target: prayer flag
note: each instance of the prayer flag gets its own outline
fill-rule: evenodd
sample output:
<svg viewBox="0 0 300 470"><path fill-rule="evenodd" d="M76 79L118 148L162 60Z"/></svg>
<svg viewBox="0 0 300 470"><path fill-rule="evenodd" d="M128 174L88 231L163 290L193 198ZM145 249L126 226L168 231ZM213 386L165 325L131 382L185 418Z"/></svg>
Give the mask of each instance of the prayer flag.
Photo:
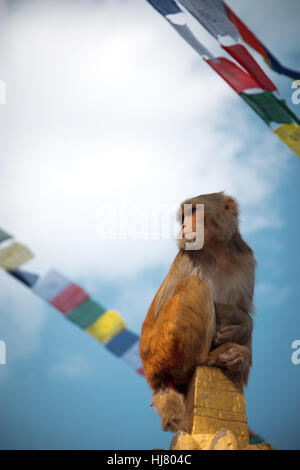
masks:
<svg viewBox="0 0 300 470"><path fill-rule="evenodd" d="M61 292L68 286L71 284L71 281L66 277L55 270L49 270L45 276L40 277L36 284L34 286L33 290L38 296L42 298L49 303L52 300Z"/></svg>
<svg viewBox="0 0 300 470"><path fill-rule="evenodd" d="M12 235L8 234L8 233L1 229L0 230L0 243L4 241L12 238Z"/></svg>
<svg viewBox="0 0 300 470"><path fill-rule="evenodd" d="M279 138L287 145L300 157L300 126L293 123L289 123L281 126L278 129L274 130L274 131Z"/></svg>
<svg viewBox="0 0 300 470"><path fill-rule="evenodd" d="M136 369L138 369L142 368L142 364L139 352L139 341L138 341L130 348L126 352L122 357L122 359L126 362L132 367Z"/></svg>
<svg viewBox="0 0 300 470"><path fill-rule="evenodd" d="M241 93L247 89L253 89L260 88L257 82L247 73L239 67L234 63L226 58L220 57L215 58L217 59L210 59L208 60L204 59L237 93Z"/></svg>
<svg viewBox="0 0 300 470"><path fill-rule="evenodd" d="M9 273L14 277L29 287L32 287L37 281L39 277L37 274L26 271L21 270L17 270L15 271L10 271Z"/></svg>
<svg viewBox="0 0 300 470"><path fill-rule="evenodd" d="M260 66L243 45L239 44L229 46L221 46L225 50L253 77L258 84L261 89L268 91L276 91L277 89L273 82L271 81Z"/></svg>
<svg viewBox="0 0 300 470"><path fill-rule="evenodd" d="M292 123L293 119L298 121L298 119L287 106L283 99L282 101L276 97L270 92L266 91L267 92L251 94L241 93L240 95L256 112L268 125L272 122L281 123Z"/></svg>
<svg viewBox="0 0 300 470"><path fill-rule="evenodd" d="M106 344L106 346L110 351L116 355L121 356L139 340L139 338L137 335L126 329L121 332L112 339Z"/></svg>
<svg viewBox="0 0 300 470"><path fill-rule="evenodd" d="M50 302L53 306L63 313L66 313L72 310L81 304L89 298L89 295L81 287L76 284L72 283L62 291L53 299Z"/></svg>
<svg viewBox="0 0 300 470"><path fill-rule="evenodd" d="M113 310L109 310L104 313L100 318L87 328L84 329L101 343L106 343L123 330L126 329L126 325L123 319L119 314L119 313Z"/></svg>
<svg viewBox="0 0 300 470"><path fill-rule="evenodd" d="M13 243L6 247L0 250L0 266L6 270L10 271L14 271L18 269L21 265L33 258L33 253L25 246L17 242L13 242Z"/></svg>
<svg viewBox="0 0 300 470"><path fill-rule="evenodd" d="M219 9L209 0L179 0L179 4L180 3L202 24L204 28L212 34L217 40L219 36L229 36L237 40L240 38L239 32L234 25L224 13Z"/></svg>
<svg viewBox="0 0 300 470"><path fill-rule="evenodd" d="M106 310L99 304L89 298L74 309L69 312L66 316L69 320L75 323L80 327L84 329L88 328L91 325L95 323L97 319L103 315Z"/></svg>
<svg viewBox="0 0 300 470"><path fill-rule="evenodd" d="M173 0L147 0L156 10L164 16L172 14L180 13L182 11L181 10L176 4Z"/></svg>

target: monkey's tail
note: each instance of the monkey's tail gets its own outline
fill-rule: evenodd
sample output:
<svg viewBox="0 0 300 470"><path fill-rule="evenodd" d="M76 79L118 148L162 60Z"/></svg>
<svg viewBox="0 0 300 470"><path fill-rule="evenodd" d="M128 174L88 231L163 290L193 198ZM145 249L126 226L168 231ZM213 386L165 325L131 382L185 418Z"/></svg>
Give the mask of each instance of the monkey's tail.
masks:
<svg viewBox="0 0 300 470"><path fill-rule="evenodd" d="M151 406L153 406L161 417L161 423L163 431L170 431L175 432L179 430L184 430L184 422L185 402L184 395L172 388L166 387L161 387L153 392L153 401Z"/></svg>

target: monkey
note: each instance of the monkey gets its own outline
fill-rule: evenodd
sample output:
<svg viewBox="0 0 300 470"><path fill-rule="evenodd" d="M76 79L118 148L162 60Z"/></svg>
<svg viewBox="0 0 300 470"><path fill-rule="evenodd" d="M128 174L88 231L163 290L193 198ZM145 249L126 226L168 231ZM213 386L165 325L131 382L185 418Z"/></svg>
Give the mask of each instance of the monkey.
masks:
<svg viewBox="0 0 300 470"><path fill-rule="evenodd" d="M253 300L255 277L256 261L252 250L243 239L239 230L239 209L237 201L223 192L195 196L182 202L176 216L181 225L180 236L177 243L179 250L167 274L151 304L141 328L139 350L146 379L153 391L153 399L152 404L161 417L162 430L169 431L186 430L184 421L185 399L188 384L196 367L200 365L221 367L243 386L247 384L252 361ZM195 237L199 212L199 203L204 205L204 243L197 249L190 250L188 247ZM187 206L191 208L188 213L184 210Z"/></svg>

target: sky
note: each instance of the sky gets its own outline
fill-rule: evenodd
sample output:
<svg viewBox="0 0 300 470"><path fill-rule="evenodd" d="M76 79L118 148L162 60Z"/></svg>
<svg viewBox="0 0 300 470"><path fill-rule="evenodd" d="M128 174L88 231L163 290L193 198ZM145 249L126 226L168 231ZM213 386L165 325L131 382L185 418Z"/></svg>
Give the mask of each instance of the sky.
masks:
<svg viewBox="0 0 300 470"><path fill-rule="evenodd" d="M82 286L100 303L121 313L129 328L138 334L150 304L176 253L176 244L174 239L100 239L101 227L109 221L104 214L108 207L126 207L133 211L129 220L135 225L134 211L165 206L175 209L182 200L194 195L223 190L239 199L241 213L241 232L254 251L258 264L255 295L256 314L253 341L253 367L246 392L248 421L251 428L281 449L300 449L299 399L300 367L292 363L292 342L300 338L299 311L299 160L146 1L134 0L21 0L10 1L0 0L0 78L6 82L6 104L0 106L0 166L1 226L32 249L36 257L25 265L26 269L42 274L54 267ZM0 339L6 343L8 364L0 366L0 449L141 449L168 448L173 435L161 431L159 418L150 406L151 392L144 379L27 289L4 272L0 270ZM238 1L228 0L229 4L283 64L300 70L299 31L300 4L295 0ZM270 70L256 53L251 51L296 114L300 117L300 105L292 105L292 80ZM216 55L221 54L218 43L190 17L189 24L204 45Z"/></svg>

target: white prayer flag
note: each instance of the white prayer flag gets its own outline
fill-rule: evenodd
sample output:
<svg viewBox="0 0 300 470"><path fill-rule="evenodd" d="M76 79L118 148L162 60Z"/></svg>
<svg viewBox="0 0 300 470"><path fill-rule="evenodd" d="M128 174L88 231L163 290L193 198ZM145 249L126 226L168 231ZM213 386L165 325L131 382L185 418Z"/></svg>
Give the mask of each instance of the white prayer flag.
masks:
<svg viewBox="0 0 300 470"><path fill-rule="evenodd" d="M55 298L62 291L71 284L71 281L66 277L58 272L54 270L50 270L44 277L40 277L34 286L33 291L40 297L49 302Z"/></svg>
<svg viewBox="0 0 300 470"><path fill-rule="evenodd" d="M142 364L139 352L139 341L136 342L120 357L131 366L136 369L142 368Z"/></svg>
<svg viewBox="0 0 300 470"><path fill-rule="evenodd" d="M206 29L218 40L218 36L229 36L237 40L241 37L240 36L236 28L226 15L209 0L178 0L203 26Z"/></svg>
<svg viewBox="0 0 300 470"><path fill-rule="evenodd" d="M205 56L209 58L213 58L212 54L208 51L206 47L197 39L187 25L183 24L184 25L175 24L177 23L172 22L171 18L165 17L168 21L174 28L190 45L200 56Z"/></svg>

